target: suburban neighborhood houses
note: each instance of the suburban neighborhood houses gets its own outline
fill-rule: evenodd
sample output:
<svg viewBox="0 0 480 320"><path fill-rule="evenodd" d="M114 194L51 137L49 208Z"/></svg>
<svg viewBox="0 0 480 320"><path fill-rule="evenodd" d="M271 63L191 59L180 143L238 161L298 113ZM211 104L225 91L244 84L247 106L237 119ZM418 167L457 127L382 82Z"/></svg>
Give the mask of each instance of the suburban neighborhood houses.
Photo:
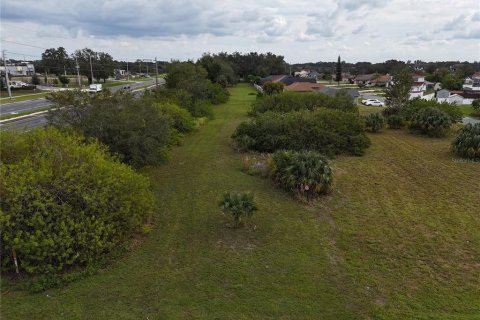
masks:
<svg viewBox="0 0 480 320"><path fill-rule="evenodd" d="M284 91L303 92L320 92L332 94L332 90L346 89L353 90L360 96L360 93L377 95L382 96L382 89L388 88L392 85L394 78L391 74L378 74L378 73L353 75L346 73L342 73L342 79L339 83L322 79L323 74L312 70L294 71L294 76L284 75L271 75L260 79L257 89L261 91L261 86L267 82L280 83L284 83ZM465 78L462 90L452 90L442 89L442 84L426 81L424 73L415 73L412 77L412 84L409 97L411 99L435 100L440 103L444 102L457 105L470 105L474 99L480 99L480 72L477 72ZM414 72L422 72L420 69Z"/></svg>

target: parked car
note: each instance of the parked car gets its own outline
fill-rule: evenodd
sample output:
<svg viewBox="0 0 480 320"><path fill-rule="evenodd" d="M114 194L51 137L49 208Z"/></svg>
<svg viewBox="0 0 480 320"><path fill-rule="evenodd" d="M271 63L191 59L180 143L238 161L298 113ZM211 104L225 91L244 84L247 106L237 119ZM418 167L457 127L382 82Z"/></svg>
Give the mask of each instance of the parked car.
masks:
<svg viewBox="0 0 480 320"><path fill-rule="evenodd" d="M89 91L90 93L94 93L101 92L102 90L102 84L91 84L89 87Z"/></svg>
<svg viewBox="0 0 480 320"><path fill-rule="evenodd" d="M362 99L362 104L366 105L367 106L377 106L382 107L386 105L381 101L377 99L364 99L363 101Z"/></svg>
<svg viewBox="0 0 480 320"><path fill-rule="evenodd" d="M10 88L20 88L27 87L28 85L27 83L20 81L10 81Z"/></svg>

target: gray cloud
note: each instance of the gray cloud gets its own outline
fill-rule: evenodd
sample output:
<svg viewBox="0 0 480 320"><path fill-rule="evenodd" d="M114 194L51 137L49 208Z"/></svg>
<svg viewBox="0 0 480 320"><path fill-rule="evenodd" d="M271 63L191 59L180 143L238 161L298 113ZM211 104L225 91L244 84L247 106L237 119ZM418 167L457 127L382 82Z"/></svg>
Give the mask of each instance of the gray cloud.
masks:
<svg viewBox="0 0 480 320"><path fill-rule="evenodd" d="M478 41L480 33L480 12L472 12L472 8L478 7L478 0L457 0L453 3L445 3L432 0L415 1L411 0L325 0L319 3L308 0L287 1L251 0L236 1L232 0L47 0L37 1L27 0L3 0L1 12L3 39L33 44L41 47L64 46L71 51L87 46L122 55L154 54L160 52L170 58L197 57L204 51L214 52L227 50L244 52L253 51L272 51L297 61L303 57L307 60L319 59L319 50L326 56L322 59L336 58L339 52L349 60L354 59L365 60L409 57L427 60L431 57L444 55L446 59L478 59ZM367 42L377 49L373 51L357 50L364 47ZM35 8L30 10L25 15L25 8ZM24 47L15 52L29 50ZM38 56L42 52L31 52Z"/></svg>

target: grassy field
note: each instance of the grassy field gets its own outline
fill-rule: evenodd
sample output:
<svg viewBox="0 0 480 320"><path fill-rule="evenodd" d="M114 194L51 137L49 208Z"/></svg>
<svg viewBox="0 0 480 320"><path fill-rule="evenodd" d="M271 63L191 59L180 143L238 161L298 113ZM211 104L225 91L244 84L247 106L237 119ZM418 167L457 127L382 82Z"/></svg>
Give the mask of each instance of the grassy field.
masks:
<svg viewBox="0 0 480 320"><path fill-rule="evenodd" d="M28 92L23 93L17 92L14 94L12 93L13 98L11 100L8 96L8 92L5 97L3 94L4 93L2 90L2 98L0 98L0 103L2 104L11 103L29 100L36 99L44 98L49 92L36 91L36 93Z"/></svg>
<svg viewBox="0 0 480 320"><path fill-rule="evenodd" d="M9 319L466 319L478 319L480 314L480 217L478 213L480 198L480 163L466 162L452 157L449 151L450 139L431 139L389 129L371 136L372 145L364 157L340 157L332 162L335 183L331 194L310 205L299 203L264 179L247 175L241 171L243 157L231 148L229 136L244 118L254 91L244 85L233 88L229 103L215 107L215 118L186 139L183 145L175 149L168 164L148 170L160 205L154 229L141 245L99 273L59 289L52 289L39 295L2 289L2 318ZM230 229L231 218L220 214L217 203L224 190L254 190L259 209L244 229Z"/></svg>
<svg viewBox="0 0 480 320"><path fill-rule="evenodd" d="M480 116L473 114L474 112L474 110L472 106L470 105L464 105L459 107L458 107L462 112L465 116L467 116L475 118L480 118Z"/></svg>

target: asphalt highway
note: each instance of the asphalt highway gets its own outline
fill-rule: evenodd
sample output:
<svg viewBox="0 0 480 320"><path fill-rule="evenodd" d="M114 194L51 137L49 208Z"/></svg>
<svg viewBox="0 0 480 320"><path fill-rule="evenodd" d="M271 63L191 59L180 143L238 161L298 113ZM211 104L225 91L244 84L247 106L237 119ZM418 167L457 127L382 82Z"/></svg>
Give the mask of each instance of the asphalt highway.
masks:
<svg viewBox="0 0 480 320"><path fill-rule="evenodd" d="M34 114L17 118L13 118L8 120L3 120L0 125L0 130L27 130L41 126L44 126L47 122L45 116L45 112L42 113ZM33 111L46 108L52 105L52 103L44 98L40 99L30 100L21 102L4 104L0 106L0 114L2 115L15 114L29 111ZM154 85L156 83L155 78L151 80L133 83L126 85L117 86L108 88L110 91L115 92L123 89L127 86L129 86L128 90L134 91L137 90L142 90L138 88ZM158 81L159 85L165 84L165 80L159 77Z"/></svg>

